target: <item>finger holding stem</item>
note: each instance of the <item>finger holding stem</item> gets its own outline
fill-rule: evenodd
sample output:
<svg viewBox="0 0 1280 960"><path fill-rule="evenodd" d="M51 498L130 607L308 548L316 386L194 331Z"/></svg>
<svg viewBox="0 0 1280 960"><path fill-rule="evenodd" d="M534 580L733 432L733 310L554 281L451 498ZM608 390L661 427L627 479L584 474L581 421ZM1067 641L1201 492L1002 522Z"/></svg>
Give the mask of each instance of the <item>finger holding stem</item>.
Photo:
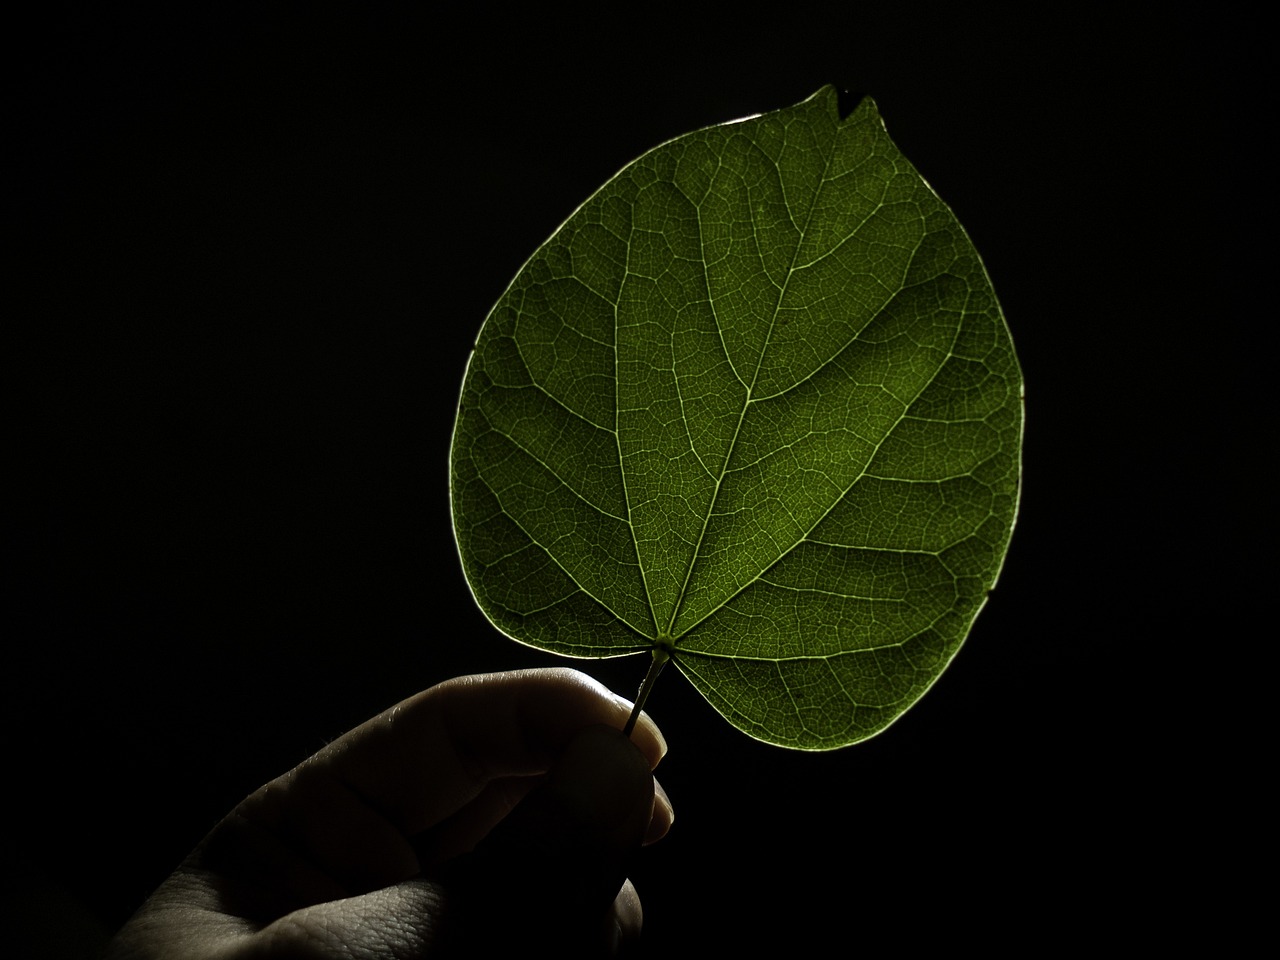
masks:
<svg viewBox="0 0 1280 960"><path fill-rule="evenodd" d="M639 690L633 709L623 731L624 736L630 737L633 730L650 692L659 674L670 658L670 654L665 648L655 647L651 664Z"/></svg>

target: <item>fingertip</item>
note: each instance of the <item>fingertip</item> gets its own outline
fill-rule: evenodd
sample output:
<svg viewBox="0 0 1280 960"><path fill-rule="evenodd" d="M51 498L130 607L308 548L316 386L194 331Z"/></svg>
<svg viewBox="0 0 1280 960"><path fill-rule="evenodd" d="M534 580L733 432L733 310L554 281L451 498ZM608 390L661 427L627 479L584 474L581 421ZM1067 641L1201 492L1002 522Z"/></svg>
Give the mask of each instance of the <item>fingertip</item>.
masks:
<svg viewBox="0 0 1280 960"><path fill-rule="evenodd" d="M613 927L613 934L609 945L614 955L627 955L640 938L643 924L643 910L639 896L631 880L625 880L614 901L609 919Z"/></svg>
<svg viewBox="0 0 1280 960"><path fill-rule="evenodd" d="M674 822L674 810L669 798L661 784L654 778L654 795L652 813L643 843L647 845L654 843L666 836Z"/></svg>

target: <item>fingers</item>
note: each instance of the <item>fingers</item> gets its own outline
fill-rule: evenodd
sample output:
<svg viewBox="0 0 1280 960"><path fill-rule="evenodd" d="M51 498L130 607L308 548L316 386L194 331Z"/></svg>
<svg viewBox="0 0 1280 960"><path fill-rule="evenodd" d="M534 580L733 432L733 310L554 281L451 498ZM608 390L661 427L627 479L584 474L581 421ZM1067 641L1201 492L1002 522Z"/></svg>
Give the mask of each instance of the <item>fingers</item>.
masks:
<svg viewBox="0 0 1280 960"><path fill-rule="evenodd" d="M583 730L569 742L542 785L536 789L469 854L451 863L440 877L451 908L443 942L449 949L478 951L487 956L530 940L554 947L560 955L598 955L610 945L639 931L639 902L634 890L624 885L628 865L640 847L653 817L655 793L647 758L615 728L598 726Z"/></svg>
<svg viewBox="0 0 1280 960"><path fill-rule="evenodd" d="M467 855L455 860L437 876L411 880L355 897L315 904L280 918L251 939L264 956L297 955L354 960L370 958L494 956L545 947L561 958L609 956L639 936L643 913L635 889L625 878L627 866L648 831L658 804L647 757L615 728L594 725L571 737L545 778Z"/></svg>
<svg viewBox="0 0 1280 960"><path fill-rule="evenodd" d="M390 709L334 742L314 760L397 823L406 835L412 835L453 814L495 779L543 774L575 733L590 725L623 727L632 705L582 673L566 669L546 669L458 678L438 685ZM654 723L643 715L631 738L653 768L667 748Z"/></svg>
<svg viewBox="0 0 1280 960"><path fill-rule="evenodd" d="M464 853L468 852L520 803L542 780L538 777L508 777L490 781L474 799L451 816L411 838L411 843L417 854L421 869L426 872Z"/></svg>
<svg viewBox="0 0 1280 960"><path fill-rule="evenodd" d="M413 837L411 841L423 870L430 870L459 855L468 852L517 806L520 801L541 781L533 776L492 780L477 797L448 819ZM653 810L643 841L646 846L661 839L669 832L674 819L672 804L660 782L655 777Z"/></svg>
<svg viewBox="0 0 1280 960"><path fill-rule="evenodd" d="M545 669L460 678L442 683L397 705L339 738L311 759L251 796L237 811L243 818L278 836L337 881L348 896L415 877L424 862L410 842L438 824L448 828L429 835L440 858L468 849L509 811L529 788L528 778L544 774L578 731L595 724L621 729L632 706L584 674L566 669ZM653 722L642 714L630 740L647 771L665 754L666 744ZM663 794L651 803L646 839L659 838L670 825L670 805Z"/></svg>
<svg viewBox="0 0 1280 960"><path fill-rule="evenodd" d="M353 730L292 771L254 793L218 825L122 932L117 944L123 955L169 955L171 943L181 943L184 956L406 958L438 945L441 929L451 931L461 956L475 955L471 942L536 939L559 947L559 956L597 955L638 932L641 914L635 891L624 880L627 863L639 845L664 836L672 821L671 805L650 773L667 749L658 728L643 714L630 740L620 734L632 706L579 672L557 669L460 678L425 691ZM432 825L436 862L455 857L446 875L422 879L416 843ZM473 854L457 859L484 837Z"/></svg>

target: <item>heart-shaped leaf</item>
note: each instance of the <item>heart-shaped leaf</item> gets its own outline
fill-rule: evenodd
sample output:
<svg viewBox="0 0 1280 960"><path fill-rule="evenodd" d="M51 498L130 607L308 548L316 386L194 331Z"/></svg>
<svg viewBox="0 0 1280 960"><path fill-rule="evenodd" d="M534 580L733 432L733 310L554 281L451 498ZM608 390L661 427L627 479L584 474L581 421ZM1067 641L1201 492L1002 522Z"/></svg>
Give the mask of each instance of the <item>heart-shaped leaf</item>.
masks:
<svg viewBox="0 0 1280 960"><path fill-rule="evenodd" d="M692 133L659 146L625 168L576 211L524 266L485 321L465 376L451 454L454 525L466 575L481 609L499 629L525 644L576 657L612 656L651 649L664 652L729 722L761 740L806 750L841 747L881 731L925 692L957 651L997 577L1018 507L1022 381L1010 338L983 265L958 221L892 143L870 98L841 120L834 90L826 88L795 107Z"/></svg>

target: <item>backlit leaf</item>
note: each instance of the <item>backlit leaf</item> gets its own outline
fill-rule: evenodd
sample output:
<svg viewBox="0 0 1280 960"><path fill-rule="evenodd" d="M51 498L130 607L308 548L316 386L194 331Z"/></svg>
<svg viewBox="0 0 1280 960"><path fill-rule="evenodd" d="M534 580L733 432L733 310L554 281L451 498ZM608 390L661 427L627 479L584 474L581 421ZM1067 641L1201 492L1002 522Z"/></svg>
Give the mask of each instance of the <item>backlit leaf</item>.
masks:
<svg viewBox="0 0 1280 960"><path fill-rule="evenodd" d="M795 107L696 132L661 145L626 167L577 210L524 266L484 323L466 373L451 454L454 525L466 575L480 607L499 629L525 644L571 656L604 657L660 648L729 721L754 737L790 747L821 750L853 743L882 730L925 692L957 651L994 583L1005 554L1017 508L1022 419L1021 378L1010 338L982 262L957 220L892 143L870 98L841 120L834 90L826 88Z"/></svg>

